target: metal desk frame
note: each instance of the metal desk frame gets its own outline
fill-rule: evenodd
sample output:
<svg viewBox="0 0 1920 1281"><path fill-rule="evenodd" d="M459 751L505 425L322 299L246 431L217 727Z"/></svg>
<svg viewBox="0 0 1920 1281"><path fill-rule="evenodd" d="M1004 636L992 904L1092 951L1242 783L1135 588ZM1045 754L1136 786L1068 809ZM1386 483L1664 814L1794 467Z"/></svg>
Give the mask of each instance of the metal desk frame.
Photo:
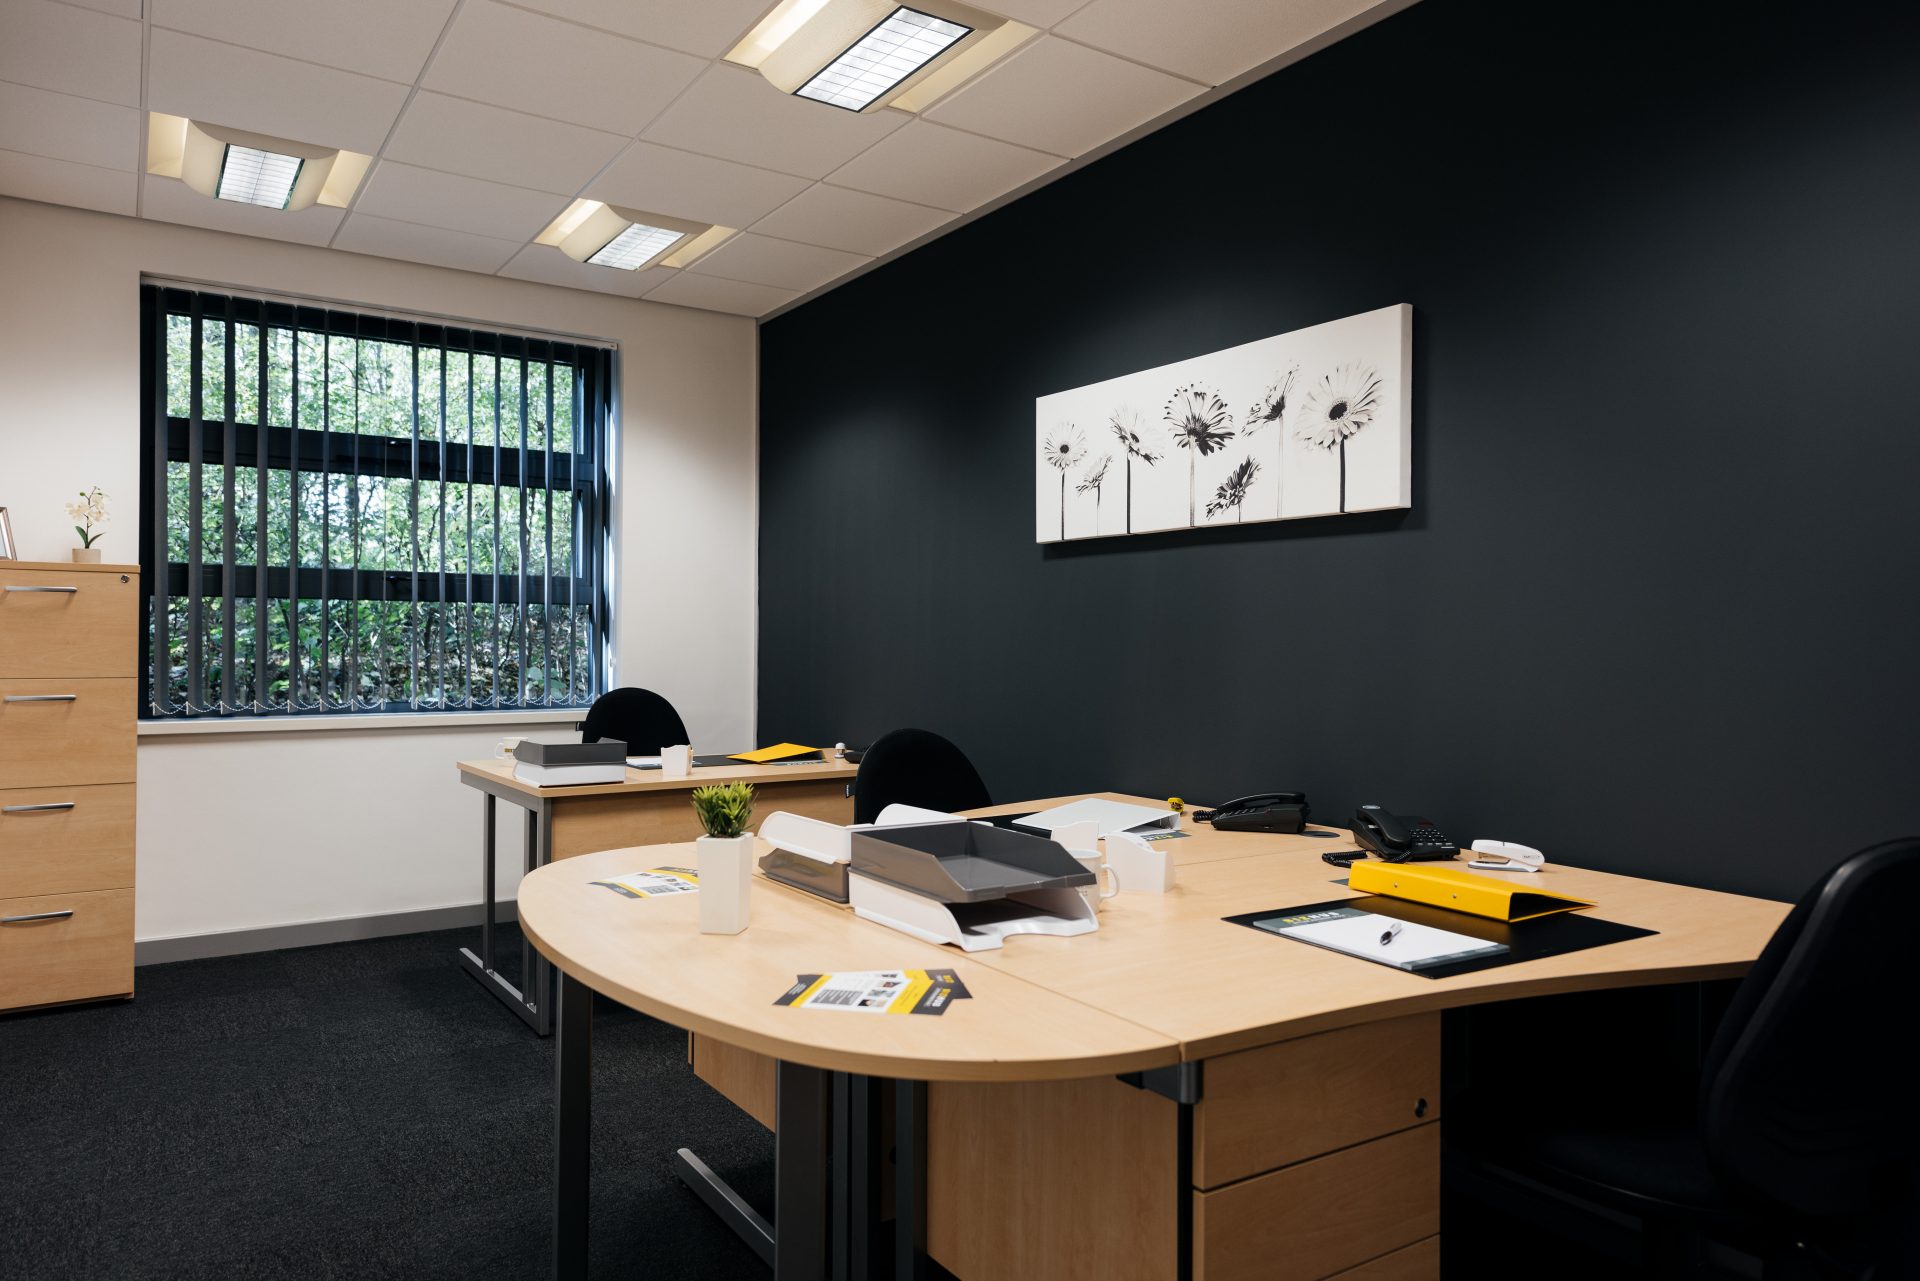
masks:
<svg viewBox="0 0 1920 1281"><path fill-rule="evenodd" d="M532 976L524 992L497 971L495 949L496 903L496 802L502 798L524 810L524 874L529 874L550 861L553 825L552 800L511 788L483 776L463 775L463 782L483 792L484 855L482 936L480 954L463 945L457 954L461 965L483 988L517 1014L538 1036L547 1037L553 1030L554 971L550 961L528 942L522 949L522 977Z"/></svg>

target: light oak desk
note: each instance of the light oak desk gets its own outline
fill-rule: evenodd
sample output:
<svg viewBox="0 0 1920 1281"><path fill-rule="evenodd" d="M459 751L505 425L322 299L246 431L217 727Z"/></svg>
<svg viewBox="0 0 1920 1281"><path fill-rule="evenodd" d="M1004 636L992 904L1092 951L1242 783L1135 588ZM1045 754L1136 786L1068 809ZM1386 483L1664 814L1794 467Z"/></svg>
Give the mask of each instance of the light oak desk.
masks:
<svg viewBox="0 0 1920 1281"><path fill-rule="evenodd" d="M847 792L858 767L841 760L784 765L696 766L686 778L665 778L657 771L627 769L624 783L540 788L516 780L510 759L493 758L458 762L460 782L483 793L483 923L480 955L463 946L458 954L464 968L543 1037L551 1032L551 970L545 956L531 955L524 964L525 993L497 971L495 960L496 801L504 800L524 810L524 871L583 853L617 847L690 840L701 833L686 793L695 787L739 780L756 786L755 822L778 809L841 824L852 822L854 804Z"/></svg>
<svg viewBox="0 0 1920 1281"><path fill-rule="evenodd" d="M857 1146L857 1105L825 1121L798 1100L824 1071L839 1101L876 1079L896 1082L900 1236L967 1281L1007 1278L1325 1278L1384 1281L1438 1276L1440 1012L1448 1008L1550 993L1738 977L1787 913L1787 905L1558 866L1527 880L1597 901L1596 914L1659 931L1658 935L1434 981L1265 935L1220 918L1348 895L1320 854L1350 841L1188 828L1194 836L1167 844L1180 866L1178 888L1166 896L1125 893L1108 902L1098 933L1073 939L1018 937L999 950L968 954L915 941L770 881L755 882L752 926L731 940L698 936L693 902L623 900L586 881L672 859L670 850L616 851L536 873L521 888L522 927L561 968L557 1252L562 1275L584 1258L586 987L694 1032L695 1070L761 1119L774 1115L783 1168L776 1238L780 1278L822 1276L817 1241L781 1239L787 1223L819 1220L800 1179L783 1173L827 1129L847 1149ZM957 967L976 996L938 1018L845 1016L772 1007L794 973L932 965ZM857 1254L863 1193L835 1175L834 1241ZM1024 812L1043 801L983 812Z"/></svg>

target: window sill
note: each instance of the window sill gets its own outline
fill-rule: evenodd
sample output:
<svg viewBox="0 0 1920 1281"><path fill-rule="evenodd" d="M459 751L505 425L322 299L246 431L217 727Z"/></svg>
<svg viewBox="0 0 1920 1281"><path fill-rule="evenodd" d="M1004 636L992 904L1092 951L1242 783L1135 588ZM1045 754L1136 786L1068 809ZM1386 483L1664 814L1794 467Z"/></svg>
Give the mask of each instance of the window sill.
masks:
<svg viewBox="0 0 1920 1281"><path fill-rule="evenodd" d="M576 723L586 717L586 708L543 709L464 712L275 716L252 719L217 719L137 722L138 738L228 734L261 734L323 732L382 732L398 730L463 728L480 729L497 726L523 726Z"/></svg>

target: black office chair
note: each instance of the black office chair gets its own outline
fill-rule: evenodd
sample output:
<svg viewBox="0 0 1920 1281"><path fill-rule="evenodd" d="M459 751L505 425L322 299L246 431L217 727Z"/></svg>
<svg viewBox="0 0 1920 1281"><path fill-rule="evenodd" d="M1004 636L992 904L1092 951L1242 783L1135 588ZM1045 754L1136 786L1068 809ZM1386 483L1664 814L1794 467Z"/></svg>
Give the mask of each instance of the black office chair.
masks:
<svg viewBox="0 0 1920 1281"><path fill-rule="evenodd" d="M1573 1125L1508 1133L1513 1113L1504 1108L1466 1136L1465 1150L1479 1170L1516 1174L1640 1219L1646 1271L1655 1276L1688 1276L1704 1240L1717 1240L1760 1258L1772 1278L1871 1278L1876 1281L1920 1277L1920 1167L1915 1154L1920 1106L1906 1096L1916 1075L1911 1052L1916 904L1920 904L1920 837L1871 846L1830 871L1790 913L1739 987L1704 1060L1696 1116L1664 1123L1644 1115L1607 1115L1603 1101L1560 1099L1579 1120Z"/></svg>
<svg viewBox="0 0 1920 1281"><path fill-rule="evenodd" d="M854 784L854 818L857 823L872 823L887 805L898 803L945 811L956 811L990 805L990 796L975 767L960 749L944 737L929 731L908 728L889 732L873 743L861 760Z"/></svg>
<svg viewBox="0 0 1920 1281"><path fill-rule="evenodd" d="M629 687L612 690L601 696L592 704L582 725L582 742L609 740L624 742L630 755L656 755L666 746L689 743L688 732L682 719L668 700L653 691Z"/></svg>

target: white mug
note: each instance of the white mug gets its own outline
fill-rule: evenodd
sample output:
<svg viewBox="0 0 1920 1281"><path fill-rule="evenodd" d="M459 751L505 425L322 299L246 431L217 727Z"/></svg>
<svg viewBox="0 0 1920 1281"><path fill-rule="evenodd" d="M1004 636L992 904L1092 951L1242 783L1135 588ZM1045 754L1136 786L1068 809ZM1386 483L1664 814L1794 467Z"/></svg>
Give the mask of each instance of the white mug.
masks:
<svg viewBox="0 0 1920 1281"><path fill-rule="evenodd" d="M1069 850L1071 854L1084 869L1092 873L1096 877L1094 886L1081 886L1078 891L1087 902L1090 909L1097 913L1105 900L1114 897L1121 889L1118 874L1098 850ZM1108 887L1103 893L1098 879L1102 870L1106 871L1108 878Z"/></svg>
<svg viewBox="0 0 1920 1281"><path fill-rule="evenodd" d="M691 769L691 746L686 744L662 747L660 754L661 774L667 778L679 778L688 776Z"/></svg>
<svg viewBox="0 0 1920 1281"><path fill-rule="evenodd" d="M521 738L517 736L507 736L498 740L495 751L498 758L512 758Z"/></svg>

